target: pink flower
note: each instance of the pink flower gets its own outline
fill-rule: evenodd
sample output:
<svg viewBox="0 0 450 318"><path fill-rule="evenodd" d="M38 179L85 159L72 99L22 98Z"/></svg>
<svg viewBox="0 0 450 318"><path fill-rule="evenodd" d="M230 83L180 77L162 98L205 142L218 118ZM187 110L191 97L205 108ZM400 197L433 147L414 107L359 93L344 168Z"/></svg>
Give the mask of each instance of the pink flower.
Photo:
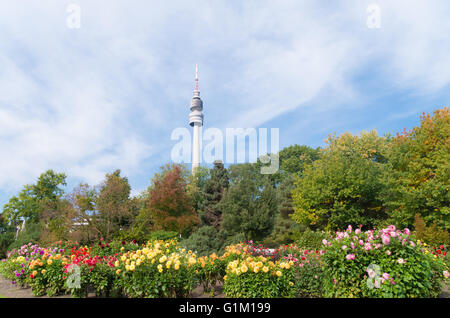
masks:
<svg viewBox="0 0 450 318"><path fill-rule="evenodd" d="M352 249L355 249L355 246L352 241L351 244L350 244Z"/></svg>
<svg viewBox="0 0 450 318"><path fill-rule="evenodd" d="M449 278L450 276L449 272L447 271L443 271L443 274L445 278Z"/></svg>
<svg viewBox="0 0 450 318"><path fill-rule="evenodd" d="M347 229L348 232L352 232L352 225L349 225Z"/></svg>
<svg viewBox="0 0 450 318"><path fill-rule="evenodd" d="M342 247L343 250L347 249L347 247L348 246L344 245Z"/></svg>
<svg viewBox="0 0 450 318"><path fill-rule="evenodd" d="M376 289L380 288L380 281L376 279L375 278L374 284L375 288L378 288Z"/></svg>
<svg viewBox="0 0 450 318"><path fill-rule="evenodd" d="M374 278L376 274L375 271L369 268L370 269L367 269L368 274L370 278Z"/></svg>
<svg viewBox="0 0 450 318"><path fill-rule="evenodd" d="M390 237L388 235L384 235L383 233L382 238L382 240L383 244L388 245L390 244Z"/></svg>
<svg viewBox="0 0 450 318"><path fill-rule="evenodd" d="M387 251L386 252L387 255L391 255L391 251L389 250Z"/></svg>
<svg viewBox="0 0 450 318"><path fill-rule="evenodd" d="M395 231L396 229L397 228L393 225L390 225L386 228L390 231Z"/></svg>
<svg viewBox="0 0 450 318"><path fill-rule="evenodd" d="M396 261L400 264L403 264L407 262L402 258L400 258Z"/></svg>
<svg viewBox="0 0 450 318"><path fill-rule="evenodd" d="M323 245L327 245L327 240L325 239L322 240Z"/></svg>
<svg viewBox="0 0 450 318"><path fill-rule="evenodd" d="M367 251L371 249L372 248L370 243L366 243L364 246L364 249Z"/></svg>
<svg viewBox="0 0 450 318"><path fill-rule="evenodd" d="M347 260L354 260L355 258L355 254L347 254L346 257Z"/></svg>
<svg viewBox="0 0 450 318"><path fill-rule="evenodd" d="M359 245L362 245L360 246L364 245L364 241L363 240L359 240Z"/></svg>
<svg viewBox="0 0 450 318"><path fill-rule="evenodd" d="M359 228L355 230L355 234L360 234L361 232L361 228L360 230Z"/></svg>
<svg viewBox="0 0 450 318"><path fill-rule="evenodd" d="M386 280L388 280L390 276L388 273L383 273L382 277Z"/></svg>
<svg viewBox="0 0 450 318"><path fill-rule="evenodd" d="M337 279L335 278L334 277L333 282L336 286L337 282Z"/></svg>
<svg viewBox="0 0 450 318"><path fill-rule="evenodd" d="M405 234L409 236L410 234L410 230L407 228L405 228L404 231Z"/></svg>

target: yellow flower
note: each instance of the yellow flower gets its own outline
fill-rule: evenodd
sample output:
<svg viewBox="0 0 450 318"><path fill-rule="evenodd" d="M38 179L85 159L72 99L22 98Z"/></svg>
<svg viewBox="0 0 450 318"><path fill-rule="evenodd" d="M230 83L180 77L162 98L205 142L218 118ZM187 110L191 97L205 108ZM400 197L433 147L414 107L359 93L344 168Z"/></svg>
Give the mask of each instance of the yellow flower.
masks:
<svg viewBox="0 0 450 318"><path fill-rule="evenodd" d="M160 263L162 263L166 261L167 259L167 258L164 254L159 260Z"/></svg>
<svg viewBox="0 0 450 318"><path fill-rule="evenodd" d="M289 282L289 285L292 286L295 284L293 282Z"/></svg>
<svg viewBox="0 0 450 318"><path fill-rule="evenodd" d="M163 267L160 263L157 267L159 272L162 273L163 271Z"/></svg>
<svg viewBox="0 0 450 318"><path fill-rule="evenodd" d="M47 262L48 265L51 265L52 264L52 260L50 259L48 259Z"/></svg>
<svg viewBox="0 0 450 318"><path fill-rule="evenodd" d="M121 271L122 270L118 269L116 271L116 275L119 275Z"/></svg>
<svg viewBox="0 0 450 318"><path fill-rule="evenodd" d="M126 264L128 265L125 265L125 268L128 272L130 269L130 265Z"/></svg>
<svg viewBox="0 0 450 318"><path fill-rule="evenodd" d="M46 270L44 269L40 272L43 274L47 273L46 272Z"/></svg>
<svg viewBox="0 0 450 318"><path fill-rule="evenodd" d="M226 275L222 278L225 280L227 280L227 275Z"/></svg>
<svg viewBox="0 0 450 318"><path fill-rule="evenodd" d="M259 271L259 267L254 267L254 270L253 268L254 273L258 273Z"/></svg>
<svg viewBox="0 0 450 318"><path fill-rule="evenodd" d="M33 276L36 276L38 272L36 270L32 272Z"/></svg>
<svg viewBox="0 0 450 318"><path fill-rule="evenodd" d="M130 265L130 270L133 271L135 270L135 265L131 264L133 265Z"/></svg>
<svg viewBox="0 0 450 318"><path fill-rule="evenodd" d="M127 258L124 254L121 258L121 259L124 263L127 259Z"/></svg>
<svg viewBox="0 0 450 318"><path fill-rule="evenodd" d="M281 271L276 271L276 275L279 277L283 276L282 275Z"/></svg>
<svg viewBox="0 0 450 318"><path fill-rule="evenodd" d="M115 263L115 267L118 267L120 265L119 261L116 261Z"/></svg>
<svg viewBox="0 0 450 318"><path fill-rule="evenodd" d="M269 270L270 269L266 266L264 266L262 270L263 270L264 273L267 273Z"/></svg>
<svg viewBox="0 0 450 318"><path fill-rule="evenodd" d="M241 271L244 273L246 273L248 270L248 268L244 263L241 267Z"/></svg>
<svg viewBox="0 0 450 318"><path fill-rule="evenodd" d="M180 264L178 261L176 264L175 262L174 269L177 270L178 270L180 266Z"/></svg>

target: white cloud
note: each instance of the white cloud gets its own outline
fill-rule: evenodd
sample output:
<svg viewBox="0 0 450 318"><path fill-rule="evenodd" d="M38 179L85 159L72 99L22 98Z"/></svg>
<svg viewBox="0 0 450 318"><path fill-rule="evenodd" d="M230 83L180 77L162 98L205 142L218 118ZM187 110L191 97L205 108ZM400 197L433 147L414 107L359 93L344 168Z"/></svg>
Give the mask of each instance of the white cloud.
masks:
<svg viewBox="0 0 450 318"><path fill-rule="evenodd" d="M193 85L193 63L200 63L200 88L205 101L205 121L209 127L255 127L315 100L328 102L318 105L312 115L319 117L344 105L349 108L361 107L370 96L358 90L355 79L365 73L375 74L391 85L385 89L411 89L418 95L436 93L450 83L449 3L442 1L376 1L381 9L381 29L367 29L366 24L366 7L372 1L346 1L336 4L300 1L247 1L241 2L215 1L173 1L166 3L157 1L91 1L78 1L81 8L81 29L73 30L66 28L66 1L47 0L38 2L20 1L1 3L0 8L0 147L3 154L0 158L0 190L15 189L32 180L47 168L61 170L76 178L97 184L110 169L121 168L125 175L149 174L140 168L146 161L155 160L157 166L169 161L170 155L167 144L172 129L187 124L188 107ZM166 158L161 151L167 151Z"/></svg>

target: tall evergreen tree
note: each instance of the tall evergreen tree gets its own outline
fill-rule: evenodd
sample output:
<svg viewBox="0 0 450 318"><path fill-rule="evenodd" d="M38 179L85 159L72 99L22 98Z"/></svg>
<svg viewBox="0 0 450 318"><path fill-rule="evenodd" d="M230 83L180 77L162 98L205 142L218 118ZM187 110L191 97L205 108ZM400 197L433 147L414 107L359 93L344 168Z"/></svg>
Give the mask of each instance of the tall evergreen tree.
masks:
<svg viewBox="0 0 450 318"><path fill-rule="evenodd" d="M203 210L201 216L202 221L205 225L212 226L219 231L222 220L222 212L221 208L219 204L228 188L229 184L229 179L228 172L221 161L216 161L213 168L210 172L211 177L207 180L204 188L205 200L203 206Z"/></svg>
<svg viewBox="0 0 450 318"><path fill-rule="evenodd" d="M222 228L230 235L242 234L247 239L260 240L269 235L273 228L274 218L276 212L278 208L278 202L276 192L268 177L260 174L256 166L251 164L243 164L230 167L230 174L231 184L220 205L223 212L223 217Z"/></svg>

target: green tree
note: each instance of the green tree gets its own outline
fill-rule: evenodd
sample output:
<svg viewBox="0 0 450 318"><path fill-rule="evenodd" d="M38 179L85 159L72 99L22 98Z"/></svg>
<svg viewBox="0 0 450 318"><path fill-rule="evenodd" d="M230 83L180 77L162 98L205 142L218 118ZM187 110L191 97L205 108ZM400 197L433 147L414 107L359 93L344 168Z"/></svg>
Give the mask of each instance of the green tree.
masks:
<svg viewBox="0 0 450 318"><path fill-rule="evenodd" d="M302 177L297 177L296 187L293 191L294 212L291 217L297 222L308 225L315 229L343 229L349 224L360 225L371 228L387 217L380 199L380 194L383 189L382 176L383 166L386 162L385 154L389 141L389 137L379 137L375 131L362 132L360 137L345 133L339 137L330 136L327 141L327 147L322 150L320 158L311 164L306 166Z"/></svg>
<svg viewBox="0 0 450 318"><path fill-rule="evenodd" d="M106 179L100 187L99 193L96 202L96 211L92 216L92 220L101 236L105 239L110 239L119 233L123 229L130 227L131 222L137 213L133 202L130 198L130 194L131 188L127 178L120 176L120 170L117 170L111 174L106 174Z"/></svg>
<svg viewBox="0 0 450 318"><path fill-rule="evenodd" d="M41 213L43 209L55 208L60 198L64 192L60 186L66 186L66 175L63 173L56 173L52 170L49 170L40 175L36 183L31 185L25 185L18 195L19 196L14 196L4 205L3 210L4 215L8 221L14 224L19 224L21 219L25 219L28 221L35 222L39 221Z"/></svg>
<svg viewBox="0 0 450 318"><path fill-rule="evenodd" d="M216 230L220 230L221 226L222 218L222 211L219 203L222 199L229 186L229 178L227 169L226 169L221 161L214 162L214 167L210 171L210 178L206 180L205 185L203 189L205 199L201 210L200 215L202 223L208 226L213 226Z"/></svg>
<svg viewBox="0 0 450 318"><path fill-rule="evenodd" d="M434 222L439 229L450 231L450 122L449 109L445 106L443 109L435 110L433 116L422 114L419 128L415 127L410 131L405 131L394 138L388 153L389 163L385 172L386 190L383 194L383 200L389 212L392 222L398 226L409 227L413 225L415 215L419 214L426 224L430 227Z"/></svg>
<svg viewBox="0 0 450 318"><path fill-rule="evenodd" d="M262 176L256 165L248 164L242 164L229 167L230 175L230 187L221 201L220 208L223 212L222 228L231 236L242 235L247 239L260 240L269 235L273 228L275 214L278 208L278 202L276 192L272 184L267 176Z"/></svg>

